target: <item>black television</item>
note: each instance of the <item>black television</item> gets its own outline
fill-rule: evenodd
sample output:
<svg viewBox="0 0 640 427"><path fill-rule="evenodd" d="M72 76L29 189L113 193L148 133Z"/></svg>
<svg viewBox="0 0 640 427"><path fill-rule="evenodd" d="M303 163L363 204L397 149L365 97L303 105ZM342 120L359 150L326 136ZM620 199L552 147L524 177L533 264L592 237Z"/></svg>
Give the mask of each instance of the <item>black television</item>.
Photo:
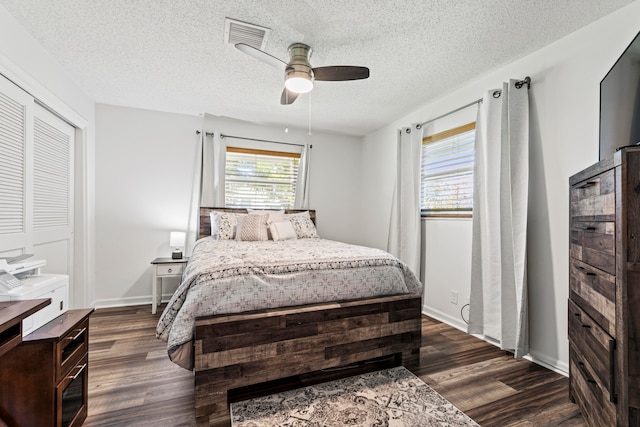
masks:
<svg viewBox="0 0 640 427"><path fill-rule="evenodd" d="M600 82L600 119L599 156L600 160L607 158L622 147L640 144L640 31L606 75Z"/></svg>

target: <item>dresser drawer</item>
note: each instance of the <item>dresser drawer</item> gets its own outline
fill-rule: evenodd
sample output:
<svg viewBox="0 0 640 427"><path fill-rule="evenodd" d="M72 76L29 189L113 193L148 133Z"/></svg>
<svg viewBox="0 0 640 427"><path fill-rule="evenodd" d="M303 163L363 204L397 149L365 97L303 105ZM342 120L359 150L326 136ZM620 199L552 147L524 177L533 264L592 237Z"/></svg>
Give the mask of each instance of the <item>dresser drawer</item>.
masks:
<svg viewBox="0 0 640 427"><path fill-rule="evenodd" d="M580 182L570 188L570 213L572 220L585 221L615 221L615 179L614 170L612 169L590 179Z"/></svg>
<svg viewBox="0 0 640 427"><path fill-rule="evenodd" d="M615 299L616 288L615 281L615 276L606 273L578 260L570 259L570 299L577 303L582 310L583 310L611 335L615 337Z"/></svg>
<svg viewBox="0 0 640 427"><path fill-rule="evenodd" d="M88 342L89 320L88 318L71 329L56 343L56 352L55 356L56 364L56 381L59 381L69 374L73 368L77 365L78 361L88 353Z"/></svg>
<svg viewBox="0 0 640 427"><path fill-rule="evenodd" d="M571 243L570 251L571 257L579 260L598 268L599 269L614 275L616 274L615 255L615 222L588 222L574 221L571 225L570 235Z"/></svg>
<svg viewBox="0 0 640 427"><path fill-rule="evenodd" d="M615 340L572 301L569 301L569 339L572 350L580 355L581 360L577 366L588 383L596 381L606 400L614 400L613 372Z"/></svg>
<svg viewBox="0 0 640 427"><path fill-rule="evenodd" d="M184 263L177 263L173 264L159 264L156 266L157 270L157 276L173 276L182 275L184 268Z"/></svg>
<svg viewBox="0 0 640 427"><path fill-rule="evenodd" d="M584 418L588 426L595 427L610 427L616 425L616 405L610 401L608 391L604 390L598 379L594 377L587 362L575 351L570 351L570 375L571 393L583 411Z"/></svg>

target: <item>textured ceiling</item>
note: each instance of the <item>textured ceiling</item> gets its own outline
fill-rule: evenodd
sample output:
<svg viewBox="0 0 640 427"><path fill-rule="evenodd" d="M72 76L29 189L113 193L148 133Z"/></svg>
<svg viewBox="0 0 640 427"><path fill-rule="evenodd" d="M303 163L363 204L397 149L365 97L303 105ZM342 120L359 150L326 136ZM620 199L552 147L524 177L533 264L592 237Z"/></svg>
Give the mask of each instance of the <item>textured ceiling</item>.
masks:
<svg viewBox="0 0 640 427"><path fill-rule="evenodd" d="M312 128L361 136L388 123L423 104L464 84L467 79L483 74L526 55L632 2L625 0L398 0L389 1L327 0L182 0L0 0L1 4L62 64L81 88L98 103L194 114L207 113L261 123L306 127L311 114ZM294 42L305 42L313 48L312 66L341 65L369 66L371 73L369 80L346 82L317 82L311 96L303 95L291 106L280 106L279 100L284 78L280 72L224 43L224 17L267 27L273 30L264 51L283 60L288 61L287 47Z"/></svg>

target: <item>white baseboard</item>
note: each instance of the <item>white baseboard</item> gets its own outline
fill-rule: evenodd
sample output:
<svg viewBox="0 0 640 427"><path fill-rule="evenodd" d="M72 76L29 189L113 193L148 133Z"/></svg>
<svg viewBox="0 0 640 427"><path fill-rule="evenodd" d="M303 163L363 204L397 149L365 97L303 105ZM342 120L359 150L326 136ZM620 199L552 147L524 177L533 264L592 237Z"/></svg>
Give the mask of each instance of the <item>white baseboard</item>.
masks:
<svg viewBox="0 0 640 427"><path fill-rule="evenodd" d="M534 351L530 351L524 358L532 362L564 376L568 376L569 368L567 363L554 359L550 358L545 355L538 353ZM422 309L422 313L437 320L447 324L463 332L467 333L467 324L463 321L434 309L423 305ZM498 343L481 335L475 334L471 334L486 342L499 347Z"/></svg>
<svg viewBox="0 0 640 427"><path fill-rule="evenodd" d="M467 331L467 326L465 322L461 319L456 318L449 315L440 311L427 306L423 305L422 309L422 313L428 316L445 323L462 331L466 333Z"/></svg>
<svg viewBox="0 0 640 427"><path fill-rule="evenodd" d="M126 298L108 299L97 300L93 302L92 307L95 308L105 308L120 307L140 305L148 305L150 310L151 310L152 295L147 296L133 297ZM164 304L169 301L173 295L173 294L168 293L163 295L161 300Z"/></svg>

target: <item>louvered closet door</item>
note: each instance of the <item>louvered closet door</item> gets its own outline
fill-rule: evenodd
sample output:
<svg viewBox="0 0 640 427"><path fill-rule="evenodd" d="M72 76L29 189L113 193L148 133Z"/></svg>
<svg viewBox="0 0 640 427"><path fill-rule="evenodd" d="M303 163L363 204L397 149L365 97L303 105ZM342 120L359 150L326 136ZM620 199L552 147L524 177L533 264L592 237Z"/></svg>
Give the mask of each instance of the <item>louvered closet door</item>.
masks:
<svg viewBox="0 0 640 427"><path fill-rule="evenodd" d="M74 204L73 189L74 128L37 104L34 112L33 141L33 254L48 261L45 271L71 275L73 254L73 208Z"/></svg>
<svg viewBox="0 0 640 427"><path fill-rule="evenodd" d="M31 233L32 229L30 188L31 184L31 162L27 156L32 148L33 112L34 102L33 98L7 80L0 76L0 256L5 256L19 254L24 252L32 246Z"/></svg>
<svg viewBox="0 0 640 427"><path fill-rule="evenodd" d="M73 260L73 169L75 129L37 104L33 98L0 75L0 257L32 252L39 259L44 259L48 262L43 272L68 274L72 282Z"/></svg>

